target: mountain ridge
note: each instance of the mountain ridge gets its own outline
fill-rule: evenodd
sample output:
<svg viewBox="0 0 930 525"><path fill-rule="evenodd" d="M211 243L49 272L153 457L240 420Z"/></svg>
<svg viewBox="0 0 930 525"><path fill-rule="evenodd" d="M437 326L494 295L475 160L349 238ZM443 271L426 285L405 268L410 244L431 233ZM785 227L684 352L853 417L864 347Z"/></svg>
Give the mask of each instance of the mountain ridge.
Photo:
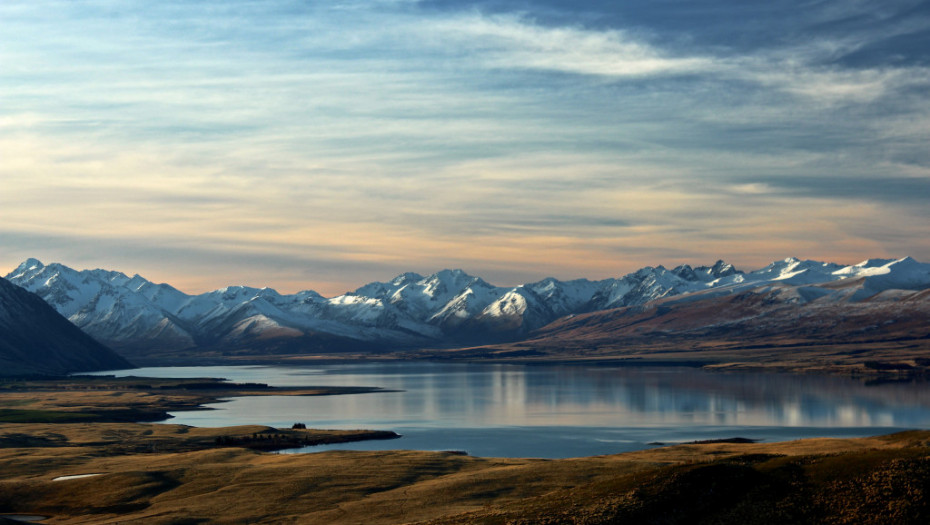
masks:
<svg viewBox="0 0 930 525"><path fill-rule="evenodd" d="M513 287L498 287L460 270L444 270L425 276L411 272L400 274L389 281L369 283L343 295L327 298L311 290L283 295L270 288L231 286L197 295L188 295L167 284L155 284L140 276L105 270L75 270L58 263L44 264L30 257L7 276L10 281L36 293L75 324L113 348L147 352L188 349L287 346L298 350L302 342L326 340L328 344L389 349L518 341L563 317L658 303L667 307L680 302L696 301L776 287L781 289L778 300L794 305L812 302L855 303L867 300L892 301L903 298L902 293L930 288L930 266L908 257L897 259L870 259L851 266L790 257L746 273L720 260L711 266L646 267L616 279L561 281L552 277Z"/></svg>

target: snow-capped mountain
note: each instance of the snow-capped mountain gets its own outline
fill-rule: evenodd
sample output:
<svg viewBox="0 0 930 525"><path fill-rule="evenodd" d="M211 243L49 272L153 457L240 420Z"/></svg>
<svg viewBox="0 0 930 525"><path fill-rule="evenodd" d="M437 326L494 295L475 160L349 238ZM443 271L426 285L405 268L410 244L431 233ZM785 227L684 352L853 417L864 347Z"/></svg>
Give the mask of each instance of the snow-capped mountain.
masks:
<svg viewBox="0 0 930 525"><path fill-rule="evenodd" d="M28 259L10 274L10 281L38 295L62 315L99 341L115 347L148 346L154 343L171 347L187 347L196 345L194 337L185 325L175 316L171 315L171 307L181 304L186 298L185 294L167 285L156 285L138 276L129 277L122 273L102 270L77 271L57 263L45 265L35 259Z"/></svg>
<svg viewBox="0 0 930 525"><path fill-rule="evenodd" d="M12 282L38 294L63 315L97 339L116 348L151 350L197 348L255 347L287 340L304 343L310 337L325 337L333 344L348 341L377 343L386 347L439 345L514 340L565 316L663 301L693 301L757 290L768 290L785 302L804 303L811 301L855 302L901 297L902 291L930 288L930 266L907 258L895 260L874 259L848 266L789 258L745 274L720 260L712 266L647 267L617 279L561 281L551 278L514 287L497 287L459 270L444 270L428 276L406 272L387 282L373 282L341 296L327 298L309 290L286 296L268 288L229 287L198 295L188 295L166 284L155 284L141 277L105 270L77 271L57 263L45 265L33 258L24 262L6 277Z"/></svg>
<svg viewBox="0 0 930 525"><path fill-rule="evenodd" d="M737 360L753 352L761 359L774 360L784 351L802 359L806 348L822 349L833 346L836 358L864 348L880 349L870 355L893 359L897 348L925 348L930 337L930 265L910 259L871 259L855 265L847 266L789 258L749 273L732 275L717 279L707 289L664 297L640 306L598 311L557 320L505 351L528 348L539 354L572 354L598 352L615 355L657 350L664 352L699 351L690 355L700 360L701 351L740 350L727 359Z"/></svg>
<svg viewBox="0 0 930 525"><path fill-rule="evenodd" d="M856 302L868 300L894 299L904 291L917 291L930 288L930 264L921 263L909 257L899 259L871 259L849 266L792 258L774 262L761 269L743 274L734 274L711 282L713 290L704 293L734 293L756 288L774 290L788 301L804 303L817 300Z"/></svg>

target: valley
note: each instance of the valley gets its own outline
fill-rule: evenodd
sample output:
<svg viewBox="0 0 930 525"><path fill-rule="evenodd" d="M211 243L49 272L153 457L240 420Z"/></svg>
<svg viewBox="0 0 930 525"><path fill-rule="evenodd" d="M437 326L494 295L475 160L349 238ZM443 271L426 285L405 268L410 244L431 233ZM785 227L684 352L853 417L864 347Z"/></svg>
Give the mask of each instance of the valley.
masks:
<svg viewBox="0 0 930 525"><path fill-rule="evenodd" d="M34 516L46 523L262 523L483 524L580 522L603 525L617 521L679 523L911 523L928 513L930 464L930 431L912 431L871 438L824 438L776 443L750 443L737 440L677 445L621 454L558 460L472 457L456 451L338 451L285 455L270 454L247 444L294 441L335 442L392 437L384 433L291 429L256 425L204 428L173 424L35 420L39 413L97 414L131 408L190 408L214 395L250 395L260 389L253 385L203 386L203 380L145 379L149 386L138 385L141 378L118 379L103 377L4 383L0 398L5 413L0 421L0 523L17 523L4 517ZM318 389L276 393L297 395L338 393ZM19 410L20 422L10 421L9 410Z"/></svg>
<svg viewBox="0 0 930 525"><path fill-rule="evenodd" d="M923 386L930 372L930 265L908 258L871 260L848 266L789 258L747 273L721 262L712 266L648 267L617 279L562 281L551 279L515 287L496 287L456 269L425 276L409 273L329 299L308 290L287 296L270 289L231 287L196 295L109 270L79 270L29 259L6 277L18 287L2 281L2 327L16 345L0 348L7 364L0 388L0 515L37 515L47 523L566 523L660 522L755 523L905 523L928 514L930 432L906 431L880 437L857 437L907 428L925 428ZM319 386L270 385L262 380L223 382L208 375L173 377L64 376L68 372L139 365L251 365L249 373L272 378L270 364L319 381ZM183 422L194 409L251 407L230 424L153 423L174 414ZM469 455L472 445L443 447L442 443L520 443L520 453ZM571 454L588 428L587 441L606 444L605 452ZM378 381L350 377L350 367L374 367ZM726 440L744 429L771 438ZM454 373L435 375L430 369L449 365ZM525 458L559 449L551 459ZM825 436L779 442L783 436ZM693 433L688 439L660 425ZM416 425L442 430L419 434ZM289 402L303 400L340 400L333 403ZM490 375L470 367L492 367Z"/></svg>

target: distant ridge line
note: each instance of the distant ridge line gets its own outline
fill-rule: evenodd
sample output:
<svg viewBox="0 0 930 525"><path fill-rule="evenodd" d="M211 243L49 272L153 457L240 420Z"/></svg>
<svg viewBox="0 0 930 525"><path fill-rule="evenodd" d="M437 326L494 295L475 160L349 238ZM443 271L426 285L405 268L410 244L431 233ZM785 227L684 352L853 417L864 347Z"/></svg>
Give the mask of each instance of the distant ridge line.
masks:
<svg viewBox="0 0 930 525"><path fill-rule="evenodd" d="M798 306L809 304L846 304L902 298L896 290L913 292L930 288L930 266L908 257L897 259L870 259L855 265L841 265L790 257L746 273L720 260L710 266L645 267L619 278L562 281L550 278L513 287L499 287L459 270L443 270L427 276L408 271L388 281L368 283L347 294L326 298L311 290L283 295L272 289L232 286L197 295L188 295L167 284L155 284L142 277L102 269L77 271L59 263L44 264L36 258L27 259L7 276L10 281L39 295L62 315L99 340L115 348L143 354L210 349L288 352L378 351L383 349L496 343L521 340L552 323L566 317L621 308L673 302L706 301L716 297L778 289L775 300ZM837 282L849 282L851 286L834 287Z"/></svg>

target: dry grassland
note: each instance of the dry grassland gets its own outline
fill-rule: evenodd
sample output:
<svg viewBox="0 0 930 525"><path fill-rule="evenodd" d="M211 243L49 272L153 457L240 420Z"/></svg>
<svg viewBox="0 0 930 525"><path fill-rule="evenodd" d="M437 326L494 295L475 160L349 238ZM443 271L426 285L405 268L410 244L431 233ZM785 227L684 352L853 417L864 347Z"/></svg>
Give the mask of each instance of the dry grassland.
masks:
<svg viewBox="0 0 930 525"><path fill-rule="evenodd" d="M557 460L476 458L450 452L330 452L292 455L274 454L242 447L242 443L275 439L340 439L364 433L277 429L257 425L212 429L164 424L56 422L0 422L0 514L47 515L46 523L118 523L173 524L196 523L442 524L761 523L925 523L930 514L930 432L918 431L864 439L813 439L783 443L717 443L674 446L610 456ZM150 401L164 394L105 389L64 393L50 388L0 394L0 407L28 414L71 410L101 412L99 402L114 409L113 400ZM169 393L164 402L184 401L182 393ZM55 481L60 476L96 474L96 476ZM158 407L157 403L142 404L146 410Z"/></svg>

